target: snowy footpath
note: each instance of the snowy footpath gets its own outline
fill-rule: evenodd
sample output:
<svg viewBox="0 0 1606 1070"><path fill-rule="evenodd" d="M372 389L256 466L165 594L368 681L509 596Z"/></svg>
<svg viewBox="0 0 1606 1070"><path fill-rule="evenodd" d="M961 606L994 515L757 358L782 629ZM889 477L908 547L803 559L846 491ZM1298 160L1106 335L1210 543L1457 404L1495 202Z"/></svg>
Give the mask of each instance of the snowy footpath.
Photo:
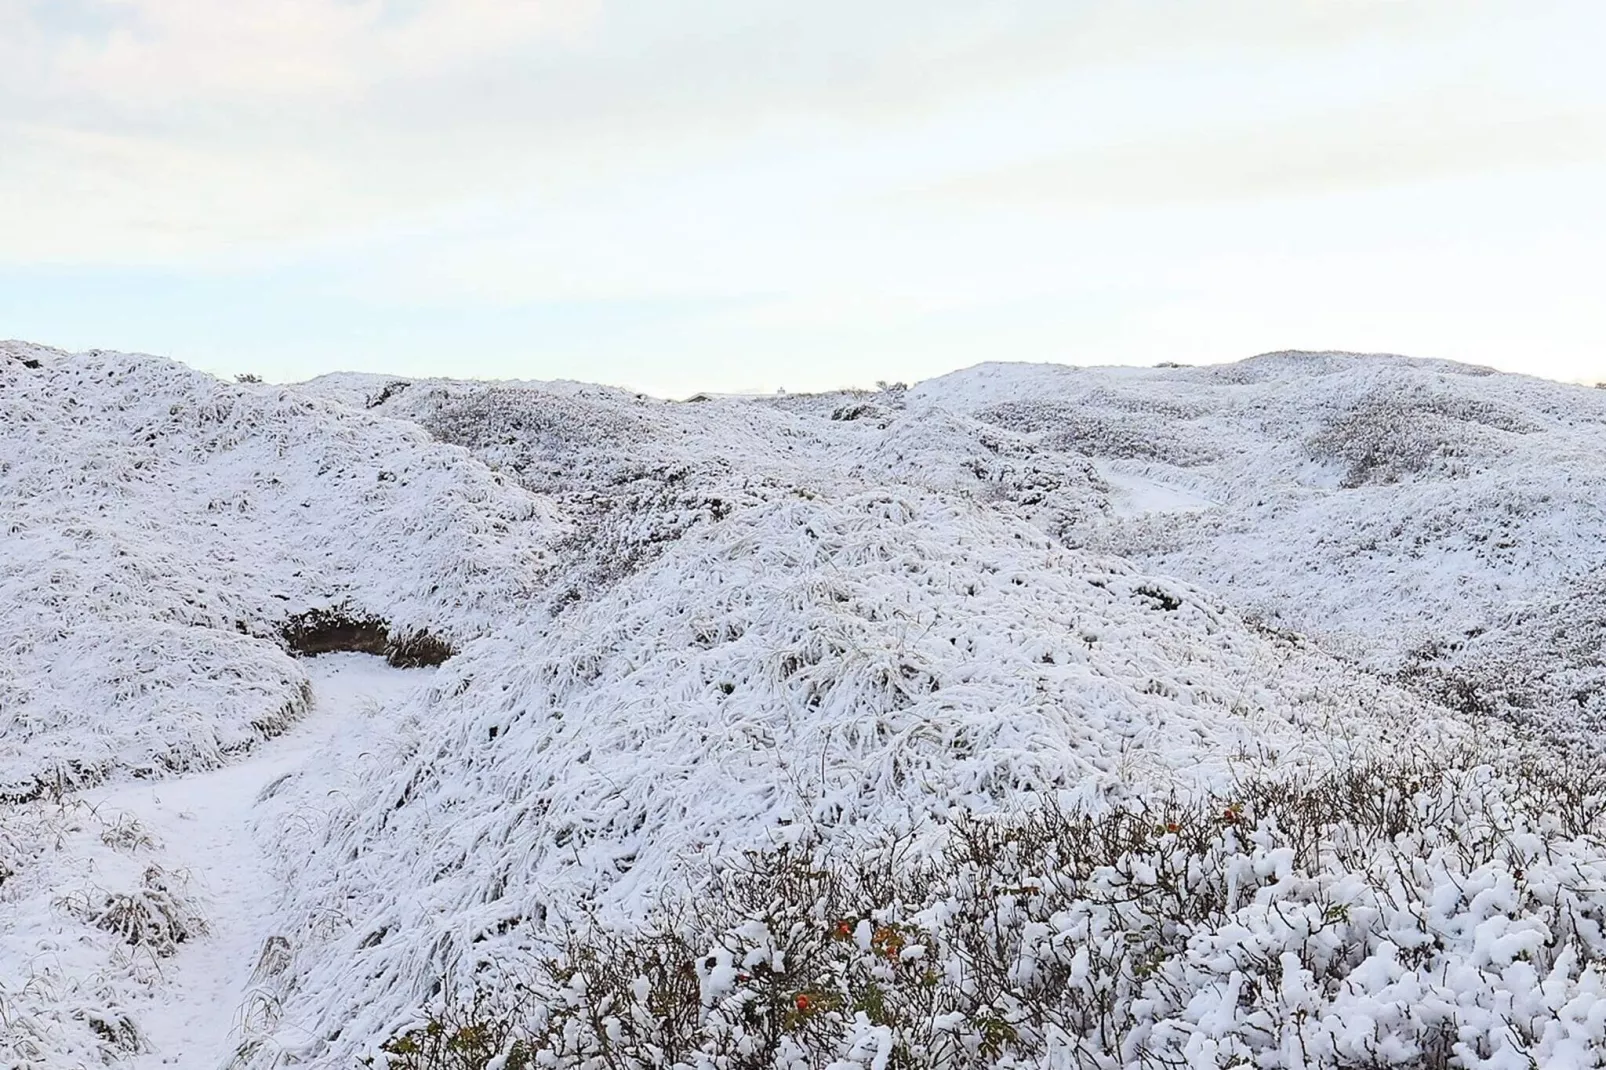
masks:
<svg viewBox="0 0 1606 1070"><path fill-rule="evenodd" d="M168 1068L213 1070L227 1062L239 1037L245 1008L242 1003L282 891L269 857L254 832L260 801L268 789L308 764L314 756L345 748L376 731L375 722L429 670L397 670L366 654L325 655L306 664L316 694L312 713L285 734L260 746L237 764L219 770L162 781L124 784L86 793L86 800L101 809L130 814L160 846L169 868L188 875L190 896L207 924L207 933L182 945L162 966L163 980L151 991L152 1003L138 1014L147 1050L125 1064L133 1070Z"/></svg>

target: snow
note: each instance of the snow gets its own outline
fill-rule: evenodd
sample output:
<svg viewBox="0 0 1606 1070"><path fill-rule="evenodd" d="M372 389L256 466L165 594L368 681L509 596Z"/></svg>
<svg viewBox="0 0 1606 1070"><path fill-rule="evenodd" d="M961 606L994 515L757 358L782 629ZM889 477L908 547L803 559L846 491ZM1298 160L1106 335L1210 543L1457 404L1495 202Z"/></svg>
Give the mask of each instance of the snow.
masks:
<svg viewBox="0 0 1606 1070"><path fill-rule="evenodd" d="M1281 353L1217 368L1098 369L988 364L905 389L670 402L586 384L474 383L338 374L295 387L226 383L156 358L2 344L0 361L0 996L0 1066L346 1067L417 1016L439 987L536 953L581 906L621 926L640 921L666 891L741 851L818 836L845 843L905 831L932 849L956 814L1008 814L1042 801L1097 811L1222 790L1261 775L1303 782L1372 758L1473 747L1515 759L1562 732L1585 749L1606 700L1599 641L1606 633L1606 393L1407 358ZM1290 962L1265 1014L1329 1025L1246 1042L1242 955L1293 955L1333 902L1413 891L1356 862L1298 875L1272 839L1245 847L1245 898L1166 977L1193 997L1144 1027L1186 1058L1293 1065L1302 1040L1360 1059L1363 1036L1407 1029L1412 1000L1453 1007L1486 1040L1510 1014L1551 1015L1553 1065L1577 1065L1606 1037L1601 979L1586 962L1530 967L1547 936L1504 859L1464 864L1448 838L1401 846L1442 900L1352 916L1369 949L1334 990ZM394 670L360 654L292 657L282 630L308 610L340 610L446 638L458 653L438 670ZM1526 825L1512 833L1545 845L1522 886L1593 912L1606 857L1589 838ZM112 895L170 904L186 935L168 947L125 944L95 921ZM1455 820L1499 824L1512 804L1497 769ZM1042 934L1118 933L1120 918L1083 902ZM1445 940L1435 981L1406 952L1427 923ZM890 1043L866 1023L842 1058L872 1066Z"/></svg>
<svg viewBox="0 0 1606 1070"><path fill-rule="evenodd" d="M43 353L39 368L0 374L0 410L8 413L0 462L0 538L0 651L8 671L0 680L0 797L90 784L115 771L146 775L216 766L295 720L306 704L302 672L272 638L296 613L335 607L383 618L403 633L427 626L451 640L485 631L496 608L534 589L557 522L539 499L501 480L458 450L433 444L417 427L373 418L272 387L228 385L168 361L101 353L72 358Z"/></svg>
<svg viewBox="0 0 1606 1070"><path fill-rule="evenodd" d="M1222 504L1188 488L1143 474L1139 471L1129 471L1114 461L1096 467L1098 472L1111 489L1110 502L1112 515L1119 518L1141 517L1157 513L1203 511Z"/></svg>
<svg viewBox="0 0 1606 1070"><path fill-rule="evenodd" d="M1606 440L1606 392L1438 362L1339 354L1275 354L1232 365L1109 374L1103 369L1041 369L1025 365L985 365L913 387L912 399L1018 428L1050 447L1079 426L1084 449L1133 474L1214 503L1205 510L1139 509L1079 533L1084 544L1120 553L1149 568L1194 580L1296 631L1332 639L1384 665L1394 665L1424 639L1498 628L1505 613L1522 599L1554 597L1563 584L1606 563L1606 546L1596 537L1606 520L1606 470L1597 462ZM1134 427L1144 455L1131 459L1127 434Z"/></svg>
<svg viewBox="0 0 1606 1070"><path fill-rule="evenodd" d="M308 712L280 736L261 744L226 767L159 780L129 780L84 791L55 806L36 801L19 808L24 833L35 820L53 839L7 887L8 939L0 954L0 974L27 982L4 992L17 1034L0 1043L8 1065L49 1067L92 1063L96 1053L132 1070L210 1070L227 1062L253 1025L272 1013L272 1002L253 998L253 980L275 954L269 921L288 892L276 862L278 846L255 835L256 820L265 808L292 804L305 815L370 751L391 737L391 718L406 695L434 670L397 670L366 654L332 654L304 663L312 697ZM203 926L161 956L127 952L105 934L88 935L62 902L94 902L154 867ZM108 1023L131 1022L138 1039L109 1053L83 1026L86 1014ZM323 774L316 786L302 786L299 777L314 762Z"/></svg>
<svg viewBox="0 0 1606 1070"><path fill-rule="evenodd" d="M255 815L268 796L295 788L292 782L313 755L347 751L384 729L376 725L427 672L391 669L376 658L359 654L329 654L306 665L315 699L308 714L286 733L259 746L239 762L222 769L156 782L136 782L86 792L82 798L98 812L135 820L162 849L165 867L186 874L192 899L207 920L208 934L185 944L164 966L159 1002L140 1017L148 1050L129 1060L130 1070L209 1070L226 1062L251 1024L245 1019L264 1010L241 1000L259 963L273 956L267 922L285 892L272 865L273 851L254 836Z"/></svg>

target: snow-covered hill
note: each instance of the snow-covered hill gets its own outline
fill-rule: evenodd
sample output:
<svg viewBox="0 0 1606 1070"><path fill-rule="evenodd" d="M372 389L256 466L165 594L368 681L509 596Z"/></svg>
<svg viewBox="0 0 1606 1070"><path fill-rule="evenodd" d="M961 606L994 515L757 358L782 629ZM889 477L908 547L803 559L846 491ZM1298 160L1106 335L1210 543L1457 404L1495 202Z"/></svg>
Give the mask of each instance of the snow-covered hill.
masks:
<svg viewBox="0 0 1606 1070"><path fill-rule="evenodd" d="M1219 367L1139 370L986 365L924 384L911 392L919 401L1025 434L1041 450L1090 456L1111 490L1111 515L1072 534L1079 544L1119 553L1147 568L1196 581L1268 622L1314 637L1383 671L1402 672L1460 706L1543 719L1552 731L1606 714L1606 678L1601 675L1606 541L1606 392L1446 363L1338 353L1286 353Z"/></svg>
<svg viewBox="0 0 1606 1070"><path fill-rule="evenodd" d="M118 769L142 775L210 766L287 726L305 707L305 676L272 639L298 614L339 608L356 617L380 617L401 635L430 629L456 642L485 632L504 604L532 595L558 524L542 500L515 487L456 450L434 445L415 427L373 418L273 387L226 385L170 362L108 354L37 354L13 347L0 386L5 423L0 485L5 544L0 561L0 644L8 669L0 724L9 747L0 770L0 792L11 799L84 785Z"/></svg>
<svg viewBox="0 0 1606 1070"><path fill-rule="evenodd" d="M838 395L669 402L585 384L475 383L338 374L296 387L222 383L164 360L0 345L0 841L0 1010L3 1065L351 1066L446 989L538 953L579 909L628 928L675 888L744 852L790 842L859 843L893 832L934 851L959 815L1011 814L1040 805L1101 814L1160 798L1202 798L1266 779L1294 784L1412 752L1528 755L1560 727L1578 737L1606 708L1599 636L1606 634L1606 392L1397 357L1281 353L1218 368L1100 369L988 364L910 388ZM455 657L387 688L380 710L339 729L344 695L293 653L303 632L332 620L396 643L427 635ZM123 814L128 787L240 764L272 779L226 798L246 849L222 851L229 878L185 883L203 861L156 808ZM226 992L240 1009L225 1030L183 1044L179 1003ZM135 902L190 923L163 945L113 923L111 906ZM1569 993L1593 983L1577 963L1554 982ZM1503 982L1467 981L1471 1008ZM320 743L297 744L315 708ZM271 764L252 756L277 736ZM251 912L234 900L254 880Z"/></svg>

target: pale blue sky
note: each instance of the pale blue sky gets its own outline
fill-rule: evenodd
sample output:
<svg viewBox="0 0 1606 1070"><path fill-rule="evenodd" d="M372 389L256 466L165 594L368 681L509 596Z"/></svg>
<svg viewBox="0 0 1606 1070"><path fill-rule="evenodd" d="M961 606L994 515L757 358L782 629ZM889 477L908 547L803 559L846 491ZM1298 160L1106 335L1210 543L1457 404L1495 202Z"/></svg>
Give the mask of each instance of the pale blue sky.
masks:
<svg viewBox="0 0 1606 1070"><path fill-rule="evenodd" d="M1013 3L948 0L637 0L0 0L0 337L164 353L211 370L295 380L333 369L603 381L674 396L700 389L809 389L917 378L996 358L1093 363L1211 362L1290 347L1382 350L1466 360L1561 378L1605 379L1606 5L1596 0L1019 0Z"/></svg>

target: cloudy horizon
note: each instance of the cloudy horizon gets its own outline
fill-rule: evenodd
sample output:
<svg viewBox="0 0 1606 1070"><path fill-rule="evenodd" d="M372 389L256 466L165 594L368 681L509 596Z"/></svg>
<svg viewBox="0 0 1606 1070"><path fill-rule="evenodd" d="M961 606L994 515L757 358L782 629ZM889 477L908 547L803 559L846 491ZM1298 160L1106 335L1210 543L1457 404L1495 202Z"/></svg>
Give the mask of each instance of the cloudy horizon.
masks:
<svg viewBox="0 0 1606 1070"><path fill-rule="evenodd" d="M1249 0L875 4L708 0L676 5L496 0L0 0L0 213L0 334L64 347L150 350L214 371L292 381L335 370L606 382L673 397L699 390L805 390L923 378L990 359L1095 364L1207 363L1289 348L1383 351L1460 360L1560 379L1606 379L1606 330L1591 279L1606 248L1606 84L1594 55L1606 10L1581 1Z"/></svg>

